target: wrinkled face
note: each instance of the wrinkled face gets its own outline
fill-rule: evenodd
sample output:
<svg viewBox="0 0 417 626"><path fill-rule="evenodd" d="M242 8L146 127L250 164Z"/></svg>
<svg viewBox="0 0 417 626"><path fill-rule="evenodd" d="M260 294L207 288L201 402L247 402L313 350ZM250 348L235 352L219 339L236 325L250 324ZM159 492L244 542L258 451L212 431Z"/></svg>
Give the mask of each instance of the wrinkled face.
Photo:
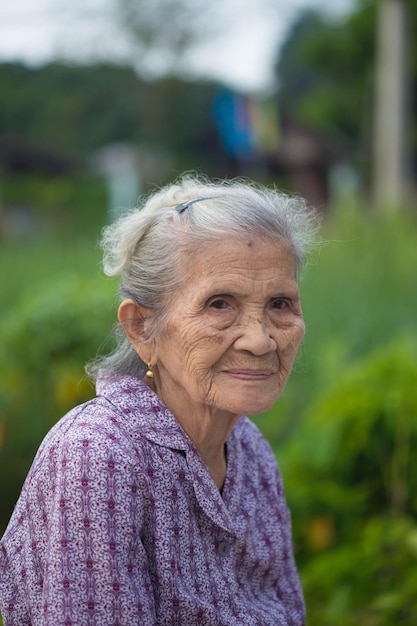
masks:
<svg viewBox="0 0 417 626"><path fill-rule="evenodd" d="M229 238L206 245L184 259L184 270L189 278L184 285L175 295L166 329L152 344L152 361L155 365L155 383L157 392L174 414L193 411L196 416L202 410L218 411L233 415L254 414L267 410L281 394L290 372L296 352L305 332L296 277L296 265L293 253L288 246L257 238L250 241Z"/></svg>

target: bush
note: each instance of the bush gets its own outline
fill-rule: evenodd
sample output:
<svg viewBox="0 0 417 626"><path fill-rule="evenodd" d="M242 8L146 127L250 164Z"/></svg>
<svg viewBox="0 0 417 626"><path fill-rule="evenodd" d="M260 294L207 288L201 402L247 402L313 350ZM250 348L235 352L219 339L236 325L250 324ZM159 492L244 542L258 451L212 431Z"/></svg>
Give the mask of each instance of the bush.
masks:
<svg viewBox="0 0 417 626"><path fill-rule="evenodd" d="M114 283L109 281L67 275L35 294L26 294L10 313L4 316L0 328L0 403L1 411L0 434L0 490L2 494L2 526L6 523L34 455L43 437L53 424L73 406L86 400L94 395L94 390L83 371L84 363L96 355L99 345L102 351L108 351L112 345L109 332L116 318L113 303Z"/></svg>
<svg viewBox="0 0 417 626"><path fill-rule="evenodd" d="M399 623L411 625L417 623L417 608L415 602L417 595L417 475L412 464L411 452L417 445L417 347L415 337L408 336L373 352L340 374L337 383L320 395L309 409L297 437L286 452L286 484L294 516L294 534L311 623L315 626L382 626Z"/></svg>

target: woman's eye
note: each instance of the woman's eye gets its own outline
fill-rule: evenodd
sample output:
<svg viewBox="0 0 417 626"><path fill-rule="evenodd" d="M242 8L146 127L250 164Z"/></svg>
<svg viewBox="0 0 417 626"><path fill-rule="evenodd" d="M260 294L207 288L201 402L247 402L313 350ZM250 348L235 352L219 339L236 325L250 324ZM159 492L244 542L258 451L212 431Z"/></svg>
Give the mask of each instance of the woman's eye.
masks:
<svg viewBox="0 0 417 626"><path fill-rule="evenodd" d="M281 310L287 308L289 305L287 301L287 300L280 298L275 300L274 299L273 306L275 308Z"/></svg>
<svg viewBox="0 0 417 626"><path fill-rule="evenodd" d="M223 309L227 306L227 302L223 299L219 298L214 300L210 303L210 307L217 309Z"/></svg>

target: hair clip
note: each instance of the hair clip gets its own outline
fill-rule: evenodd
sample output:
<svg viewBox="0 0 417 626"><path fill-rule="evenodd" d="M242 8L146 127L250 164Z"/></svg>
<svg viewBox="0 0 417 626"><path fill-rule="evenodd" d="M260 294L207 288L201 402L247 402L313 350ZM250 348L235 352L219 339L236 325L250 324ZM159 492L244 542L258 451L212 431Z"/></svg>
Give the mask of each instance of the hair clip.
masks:
<svg viewBox="0 0 417 626"><path fill-rule="evenodd" d="M175 209L180 213L184 212L187 209L192 205L197 202L203 201L206 200L213 198L211 197L201 197L199 198L194 199L187 201L186 201L176 206Z"/></svg>

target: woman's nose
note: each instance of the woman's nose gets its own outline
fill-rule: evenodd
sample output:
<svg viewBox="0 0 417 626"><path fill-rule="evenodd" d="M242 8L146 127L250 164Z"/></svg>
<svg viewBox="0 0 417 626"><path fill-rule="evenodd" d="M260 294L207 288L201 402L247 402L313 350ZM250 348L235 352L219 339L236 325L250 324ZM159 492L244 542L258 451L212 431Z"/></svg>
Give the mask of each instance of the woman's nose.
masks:
<svg viewBox="0 0 417 626"><path fill-rule="evenodd" d="M234 343L234 347L239 350L243 350L248 351L255 355L260 356L277 349L277 344L275 340L271 335L270 330L261 319L249 318L241 327L240 334Z"/></svg>

